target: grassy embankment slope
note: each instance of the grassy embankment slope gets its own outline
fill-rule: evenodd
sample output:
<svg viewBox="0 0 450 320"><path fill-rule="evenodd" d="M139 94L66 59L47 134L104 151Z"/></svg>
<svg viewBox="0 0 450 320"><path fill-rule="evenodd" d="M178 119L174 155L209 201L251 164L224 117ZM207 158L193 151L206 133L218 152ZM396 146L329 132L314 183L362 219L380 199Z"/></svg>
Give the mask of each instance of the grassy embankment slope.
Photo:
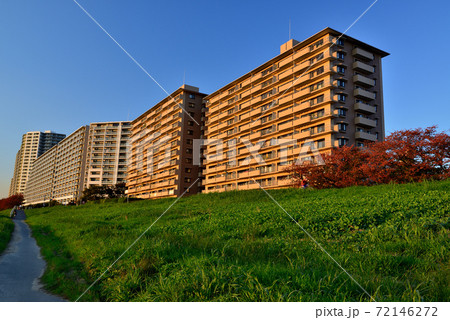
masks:
<svg viewBox="0 0 450 320"><path fill-rule="evenodd" d="M261 190L199 195L181 199L153 226L81 300L125 301L368 301L369 297L337 267L273 201ZM328 190L274 190L269 193L378 301L441 301L449 299L449 225L450 181L417 184L395 185ZM83 206L34 209L28 212L28 221L49 265L43 279L50 291L74 300L145 230L172 204L174 198L128 203L87 204Z"/></svg>
<svg viewBox="0 0 450 320"><path fill-rule="evenodd" d="M14 229L14 224L10 218L9 219L10 210L3 210L5 211L0 211L0 254L5 250L10 240L12 233Z"/></svg>

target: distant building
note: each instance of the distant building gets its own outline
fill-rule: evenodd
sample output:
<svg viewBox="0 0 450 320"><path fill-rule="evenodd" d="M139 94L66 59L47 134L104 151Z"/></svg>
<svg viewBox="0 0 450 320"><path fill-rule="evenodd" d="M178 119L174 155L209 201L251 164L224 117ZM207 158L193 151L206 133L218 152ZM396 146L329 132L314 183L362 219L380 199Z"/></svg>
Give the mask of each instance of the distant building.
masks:
<svg viewBox="0 0 450 320"><path fill-rule="evenodd" d="M127 145L130 132L130 122L99 122L81 127L45 153L34 162L25 192L25 205L31 205L44 203L54 200L62 204L66 204L80 199L85 188L94 185L114 185L125 181L126 171Z"/></svg>
<svg viewBox="0 0 450 320"><path fill-rule="evenodd" d="M26 184L35 159L36 159L63 139L65 138L65 134L54 133L50 131L41 132L37 131L31 131L33 132L28 132L22 136L22 141L21 146L16 156L14 172L9 192L9 196L16 194L23 194L25 190Z"/></svg>
<svg viewBox="0 0 450 320"><path fill-rule="evenodd" d="M205 109L203 107L203 98L207 94L200 93L198 88L192 86L184 85L168 96L132 122L131 147L131 156L128 168L127 187L129 196L140 198L176 197L184 193L197 193L201 191L201 164L194 161L194 139L201 139L203 132L203 118Z"/></svg>

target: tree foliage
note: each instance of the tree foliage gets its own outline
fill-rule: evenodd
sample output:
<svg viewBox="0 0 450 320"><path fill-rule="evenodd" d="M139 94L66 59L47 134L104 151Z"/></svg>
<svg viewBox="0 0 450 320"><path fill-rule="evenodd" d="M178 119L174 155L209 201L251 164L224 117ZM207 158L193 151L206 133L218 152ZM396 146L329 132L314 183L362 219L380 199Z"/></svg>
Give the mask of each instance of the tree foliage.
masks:
<svg viewBox="0 0 450 320"><path fill-rule="evenodd" d="M371 143L363 148L348 146L333 149L331 153L321 154L324 161L324 165L317 165L312 163L302 164L295 164L287 169L296 184L300 185L302 179L306 179L310 186L317 188L339 188L358 185L364 186L394 182L398 183L417 182L430 179L437 180L442 180L450 177L450 136L444 132L437 132L437 127L432 127L397 131L386 137L384 141Z"/></svg>
<svg viewBox="0 0 450 320"><path fill-rule="evenodd" d="M125 192L126 188L125 183L120 183L113 186L106 186L108 185L99 186L93 185L87 188L83 191L82 201L91 201L110 198L120 198L125 196Z"/></svg>
<svg viewBox="0 0 450 320"><path fill-rule="evenodd" d="M22 204L24 200L24 198L22 194L16 194L18 195L14 195L7 198L0 199L0 210L10 209L14 207L14 206L18 206Z"/></svg>

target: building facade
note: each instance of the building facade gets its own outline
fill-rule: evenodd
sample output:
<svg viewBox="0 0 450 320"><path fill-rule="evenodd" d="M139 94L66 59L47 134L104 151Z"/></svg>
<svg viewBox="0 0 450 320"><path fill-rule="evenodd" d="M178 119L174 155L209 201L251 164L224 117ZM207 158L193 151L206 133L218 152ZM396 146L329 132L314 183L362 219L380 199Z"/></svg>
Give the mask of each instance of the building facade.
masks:
<svg viewBox="0 0 450 320"><path fill-rule="evenodd" d="M169 96L151 108L132 122L131 147L127 181L128 195L132 197L145 198L176 197L186 192L192 194L201 191L201 165L195 161L194 146L194 140L202 138L203 130L203 118L204 114L203 99L206 95L199 92L199 88L184 85Z"/></svg>
<svg viewBox="0 0 450 320"><path fill-rule="evenodd" d="M277 188L290 186L292 182L285 170L292 163L300 161L314 161L318 153L329 152L332 148L347 145L362 146L369 141L381 141L384 137L384 121L381 60L387 53L341 33L328 27L302 42L291 40L281 46L279 55L213 93L205 97L207 109L205 138L216 143L209 143L206 154L205 192L253 189L262 186L266 188Z"/></svg>
<svg viewBox="0 0 450 320"><path fill-rule="evenodd" d="M20 149L16 156L14 172L9 193L10 196L16 194L23 194L25 190L29 175L31 171L34 161L40 156L55 145L60 141L65 138L64 134L55 133L50 131L41 132L37 131L31 131L33 132L28 132L22 136L22 141Z"/></svg>
<svg viewBox="0 0 450 320"><path fill-rule="evenodd" d="M85 189L93 185L113 185L126 182L126 165L131 124L125 121L116 122L97 122L81 127L42 155L34 162L25 193L25 205L41 204L54 200L64 204L80 200Z"/></svg>
<svg viewBox="0 0 450 320"><path fill-rule="evenodd" d="M57 144L34 161L33 165L24 195L26 205L31 205L48 202L54 200L64 204L78 200L81 196L83 189L86 163L87 143L89 131L89 126L82 126Z"/></svg>
<svg viewBox="0 0 450 320"><path fill-rule="evenodd" d="M77 201L81 196L83 191L85 171L87 151L87 143L89 132L89 126L83 126L63 140L57 145L54 174L52 193L52 200L56 200L60 203L66 204L72 201ZM25 199L27 200L26 194Z"/></svg>
<svg viewBox="0 0 450 320"><path fill-rule="evenodd" d="M85 180L84 187L87 188L93 185L113 185L126 182L126 171L127 151L130 133L131 133L131 122L99 122L90 124L87 148L87 155Z"/></svg>

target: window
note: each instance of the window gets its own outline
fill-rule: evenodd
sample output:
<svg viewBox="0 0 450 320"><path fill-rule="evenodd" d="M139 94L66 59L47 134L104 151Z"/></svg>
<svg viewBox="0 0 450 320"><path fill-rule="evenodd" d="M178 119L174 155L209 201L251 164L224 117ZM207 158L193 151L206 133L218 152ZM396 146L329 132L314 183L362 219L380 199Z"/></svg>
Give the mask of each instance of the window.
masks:
<svg viewBox="0 0 450 320"><path fill-rule="evenodd" d="M344 132L347 130L347 124L343 123L339 123L338 126L339 131Z"/></svg>
<svg viewBox="0 0 450 320"><path fill-rule="evenodd" d="M310 51L312 51L317 48L321 46L322 44L323 46L323 39L320 40L313 44L309 46Z"/></svg>
<svg viewBox="0 0 450 320"><path fill-rule="evenodd" d="M322 96L319 96L310 100L310 106L312 106L323 102L324 100L324 95L320 95Z"/></svg>
<svg viewBox="0 0 450 320"><path fill-rule="evenodd" d="M261 124L265 123L269 121L273 120L273 115L271 114L267 116L261 118Z"/></svg>
<svg viewBox="0 0 450 320"><path fill-rule="evenodd" d="M345 56L343 52L337 52L337 57L338 59L342 59L342 61L345 57Z"/></svg>
<svg viewBox="0 0 450 320"><path fill-rule="evenodd" d="M339 73L343 73L341 74L345 73L346 68L342 66L337 66L337 72Z"/></svg>
<svg viewBox="0 0 450 320"><path fill-rule="evenodd" d="M184 180L185 183L190 183L191 182L191 178L187 177L185 177Z"/></svg>
<svg viewBox="0 0 450 320"><path fill-rule="evenodd" d="M192 164L192 158L185 158L185 162L189 164Z"/></svg>
<svg viewBox="0 0 450 320"><path fill-rule="evenodd" d="M264 135L272 132L272 127L267 127L267 128L260 130L261 135Z"/></svg>
<svg viewBox="0 0 450 320"><path fill-rule="evenodd" d="M189 102L188 105L188 107L193 108L195 108L195 103Z"/></svg>
<svg viewBox="0 0 450 320"><path fill-rule="evenodd" d="M339 147L342 147L346 145L347 143L347 139L343 138L339 138L338 141Z"/></svg>
<svg viewBox="0 0 450 320"><path fill-rule="evenodd" d="M345 86L345 81L343 80L338 80L337 82L338 86L344 88Z"/></svg>
<svg viewBox="0 0 450 320"><path fill-rule="evenodd" d="M195 94L190 93L189 96L190 99L195 99Z"/></svg>
<svg viewBox="0 0 450 320"><path fill-rule="evenodd" d="M319 110L315 112L309 114L310 118L310 120L313 120L324 116L324 109L320 109L322 110Z"/></svg>
<svg viewBox="0 0 450 320"><path fill-rule="evenodd" d="M346 100L346 96L343 94L338 94L338 101L343 102L347 101Z"/></svg>
<svg viewBox="0 0 450 320"><path fill-rule="evenodd" d="M324 55L325 54L321 53L316 56L310 59L309 60L311 65L315 62L317 62L323 59Z"/></svg>
<svg viewBox="0 0 450 320"><path fill-rule="evenodd" d="M344 45L344 41L343 40L339 38L336 42L337 45L343 46Z"/></svg>
<svg viewBox="0 0 450 320"><path fill-rule="evenodd" d="M364 144L360 142L357 142L357 147L364 147Z"/></svg>
<svg viewBox="0 0 450 320"><path fill-rule="evenodd" d="M187 148L186 151L187 154L192 154L193 152L193 150L189 148Z"/></svg>
<svg viewBox="0 0 450 320"><path fill-rule="evenodd" d="M325 81L321 81L312 85L310 85L310 92L312 92L321 88L323 88L324 82Z"/></svg>
<svg viewBox="0 0 450 320"><path fill-rule="evenodd" d="M191 139L187 139L186 142L188 145L192 145L193 144L193 140Z"/></svg>
<svg viewBox="0 0 450 320"><path fill-rule="evenodd" d="M268 110L271 106L275 105L275 102L270 102L272 103L268 103L262 106L261 107L261 111L263 111Z"/></svg>
<svg viewBox="0 0 450 320"><path fill-rule="evenodd" d="M188 126L193 126L194 124L194 122L192 121L188 121Z"/></svg>
<svg viewBox="0 0 450 320"><path fill-rule="evenodd" d="M337 109L338 111L338 115L341 117L345 117L347 113L347 110L345 109Z"/></svg>
<svg viewBox="0 0 450 320"><path fill-rule="evenodd" d="M194 117L195 115L195 113L193 112L188 112L191 117Z"/></svg>
<svg viewBox="0 0 450 320"><path fill-rule="evenodd" d="M187 130L187 134L189 135L193 135L193 130Z"/></svg>
<svg viewBox="0 0 450 320"><path fill-rule="evenodd" d="M316 146L319 150L319 148L324 148L325 146L325 139L321 139L321 140L316 141Z"/></svg>
<svg viewBox="0 0 450 320"><path fill-rule="evenodd" d="M317 133L324 132L325 130L325 125L323 124L321 125L320 125L316 127Z"/></svg>
<svg viewBox="0 0 450 320"><path fill-rule="evenodd" d="M323 66L315 70L310 72L310 78L313 78L315 75L319 75L323 73L324 72L324 68Z"/></svg>
<svg viewBox="0 0 450 320"><path fill-rule="evenodd" d="M227 121L227 125L229 125L233 124L234 120L233 118L228 120Z"/></svg>

